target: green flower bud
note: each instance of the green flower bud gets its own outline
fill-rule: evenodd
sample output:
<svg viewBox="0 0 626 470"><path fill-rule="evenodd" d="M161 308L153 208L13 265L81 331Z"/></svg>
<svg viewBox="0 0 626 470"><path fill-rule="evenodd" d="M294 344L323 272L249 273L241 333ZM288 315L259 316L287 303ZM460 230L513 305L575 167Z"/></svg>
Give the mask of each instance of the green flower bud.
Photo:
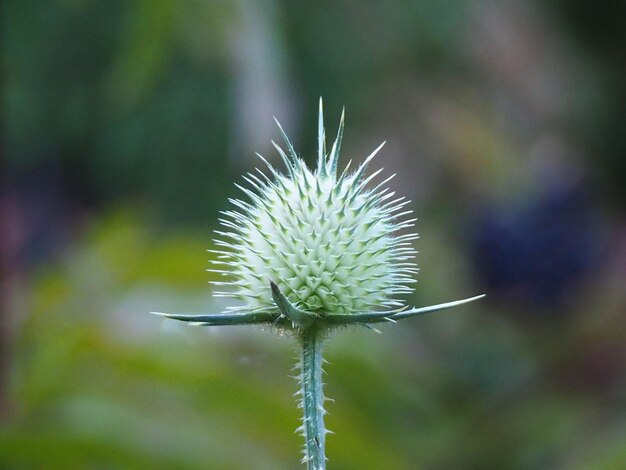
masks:
<svg viewBox="0 0 626 470"><path fill-rule="evenodd" d="M215 295L238 298L244 303L230 310L251 312L278 311L269 286L272 280L292 304L303 311L323 315L362 313L402 307L397 295L410 293L417 267L413 261L416 253L410 242L418 237L413 233L399 233L412 226L416 219L405 219L412 211L404 210L409 201L390 192L385 185L393 176L375 184L381 170L365 176L366 167L382 147L384 142L352 173L347 167L337 176L337 166L343 131L343 113L336 139L330 152L326 153L322 110L320 101L318 165L314 172L296 155L287 137L288 154L274 143L286 167L286 173L281 173L259 155L269 169L269 176L260 171L244 177L249 187L238 186L247 195L247 200L231 200L236 210L222 212L226 217L219 220L226 230L215 231L222 237L215 243L220 246L218 259L213 261L228 280L215 283L226 288Z"/></svg>
<svg viewBox="0 0 626 470"><path fill-rule="evenodd" d="M324 396L322 384L322 347L328 328L353 324L372 328L373 323L392 322L461 305L479 299L484 295L446 303L411 309L404 308L396 296L410 293L417 267L413 261L415 253L411 243L418 235L401 231L413 226L415 219L406 219L411 210L403 210L409 202L384 187L393 176L377 184L374 180L382 170L365 176L366 167L380 149L382 144L352 173L347 167L337 177L337 166L343 132L344 117L342 113L338 134L330 152L326 152L322 107L320 99L318 161L316 170L311 172L297 155L279 123L289 153L274 143L286 167L286 173L280 173L262 157L269 170L269 176L260 171L243 177L251 186L240 188L249 200L230 200L237 209L223 212L225 218L219 219L226 231L216 231L222 238L214 241L221 249L212 251L217 254L215 270L227 279L214 284L226 289L214 295L239 298L243 305L228 307L231 312L202 314L155 313L169 318L205 326L257 324L272 324L293 330L301 345L299 384L303 421L299 429L305 438L304 461L310 470L325 470L325 454Z"/></svg>

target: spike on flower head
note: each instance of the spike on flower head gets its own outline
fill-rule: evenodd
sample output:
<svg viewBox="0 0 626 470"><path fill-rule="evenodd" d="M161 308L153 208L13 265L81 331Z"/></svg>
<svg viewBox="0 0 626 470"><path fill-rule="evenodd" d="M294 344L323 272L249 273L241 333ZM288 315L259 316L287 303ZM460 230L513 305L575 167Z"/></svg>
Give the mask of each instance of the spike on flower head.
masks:
<svg viewBox="0 0 626 470"><path fill-rule="evenodd" d="M286 173L281 173L261 156L270 173L250 174L245 178L250 188L239 186L248 200L232 200L238 211L225 211L226 219L220 220L228 231L216 231L222 238L215 243L225 248L216 263L228 268L225 273L232 280L217 284L229 287L228 291L216 294L240 299L244 304L231 309L245 311L276 311L277 307L269 287L270 281L274 281L290 302L303 311L325 315L369 312L402 306L395 296L412 291L409 286L417 269L412 260L415 253L409 241L418 237L412 233L399 235L399 231L413 225L413 220L404 219L411 212L401 210L408 203L403 198L395 199L383 183L371 188L370 184L379 171L367 177L364 170L381 148L382 144L353 172L344 170L338 177L337 170L345 117L342 113L337 136L329 153L326 149L322 104L320 99L317 168L312 172L297 155L279 123L288 152L274 143L286 167Z"/></svg>

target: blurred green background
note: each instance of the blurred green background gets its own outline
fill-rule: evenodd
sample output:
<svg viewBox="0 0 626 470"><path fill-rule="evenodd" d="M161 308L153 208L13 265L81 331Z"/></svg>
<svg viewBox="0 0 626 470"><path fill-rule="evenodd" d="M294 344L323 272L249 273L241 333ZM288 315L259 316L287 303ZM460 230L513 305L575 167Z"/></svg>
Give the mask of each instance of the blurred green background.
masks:
<svg viewBox="0 0 626 470"><path fill-rule="evenodd" d="M626 127L626 2L546 1L340 1L334 2L159 0L9 0L2 3L2 87L0 381L0 468L55 468L299 469L299 414L292 396L297 384L289 375L297 354L292 339L254 328L191 328L148 315L149 311L219 312L224 306L211 297L207 253L220 210L227 208L241 174L258 165L255 150L277 163L269 141L279 136L271 116L277 115L309 164L316 153L316 100L324 96L329 132L332 136L342 107L347 106L347 124L342 161L363 159L382 139L388 142L377 162L388 174L397 173L393 189L410 197L418 220L420 280L410 304L420 306L487 292L487 299L464 308L382 328L382 336L365 329L345 330L328 341L327 394L334 399L327 416L329 469L626 469Z"/></svg>

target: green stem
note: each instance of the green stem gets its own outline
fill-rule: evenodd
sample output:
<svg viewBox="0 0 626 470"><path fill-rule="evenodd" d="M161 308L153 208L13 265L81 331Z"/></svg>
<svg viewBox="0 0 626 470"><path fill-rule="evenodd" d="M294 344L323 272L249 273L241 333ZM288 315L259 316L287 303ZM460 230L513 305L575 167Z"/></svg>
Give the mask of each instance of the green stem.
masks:
<svg viewBox="0 0 626 470"><path fill-rule="evenodd" d="M302 405L304 412L304 416L302 428L305 439L305 456L303 460L309 470L322 470L326 469L325 460L325 438L326 430L324 424L324 399L322 377L322 341L320 329L314 325L301 332L300 337L302 349L301 358L301 385Z"/></svg>

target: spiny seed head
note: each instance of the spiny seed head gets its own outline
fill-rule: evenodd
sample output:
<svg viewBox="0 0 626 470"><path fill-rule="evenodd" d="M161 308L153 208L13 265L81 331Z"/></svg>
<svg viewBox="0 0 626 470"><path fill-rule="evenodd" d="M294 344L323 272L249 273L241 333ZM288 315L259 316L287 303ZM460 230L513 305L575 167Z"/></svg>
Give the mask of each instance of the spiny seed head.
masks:
<svg viewBox="0 0 626 470"><path fill-rule="evenodd" d="M249 200L231 200L238 210L223 212L226 217L220 221L227 231L216 231L222 238L215 243L223 248L213 262L227 269L218 269L231 280L215 284L231 287L228 291L215 294L240 299L244 304L229 309L240 311L278 311L269 286L274 281L287 298L299 309L324 315L371 312L402 306L395 296L411 292L410 284L417 269L412 261L415 253L409 242L418 237L410 232L400 236L397 232L413 225L413 220L402 220L410 211L401 210L409 202L382 187L389 179L370 188L372 180L380 171L367 178L364 174L366 166L382 146L378 147L356 171L337 174L337 164L343 131L343 113L336 139L330 153L326 152L322 108L320 99L318 167L312 172L297 155L279 124L289 153L274 143L286 166L287 173L280 173L262 157L270 173L268 177L262 171L244 177L250 187L239 186Z"/></svg>

